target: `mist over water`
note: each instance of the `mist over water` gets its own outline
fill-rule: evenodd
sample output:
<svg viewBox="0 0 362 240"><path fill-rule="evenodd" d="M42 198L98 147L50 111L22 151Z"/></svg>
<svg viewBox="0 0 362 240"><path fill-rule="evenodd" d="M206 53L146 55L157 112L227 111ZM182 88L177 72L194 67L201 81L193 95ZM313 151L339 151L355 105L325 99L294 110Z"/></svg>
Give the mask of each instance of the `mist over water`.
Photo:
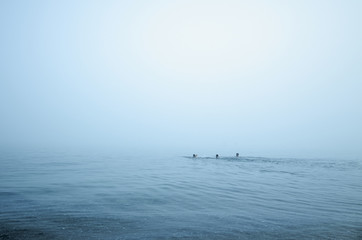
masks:
<svg viewBox="0 0 362 240"><path fill-rule="evenodd" d="M362 140L361 77L361 33L359 29L361 1L282 2L252 1L178 1L174 2L158 1L150 3L143 1L129 3L110 0L106 3L78 1L47 2L42 0L37 2L15 1L0 3L0 28L3 36L0 40L0 108L1 112L0 143L4 148L47 148L54 149L77 148L114 148L132 152L153 151L185 153L226 154L240 151L248 155L282 157L315 157L360 158L362 154L359 144Z"/></svg>
<svg viewBox="0 0 362 240"><path fill-rule="evenodd" d="M110 1L30 1L0 1L0 239L361 239L361 217L362 101L362 37L361 24L362 0L284 1L189 0L177 1ZM199 158L189 158L197 153Z"/></svg>

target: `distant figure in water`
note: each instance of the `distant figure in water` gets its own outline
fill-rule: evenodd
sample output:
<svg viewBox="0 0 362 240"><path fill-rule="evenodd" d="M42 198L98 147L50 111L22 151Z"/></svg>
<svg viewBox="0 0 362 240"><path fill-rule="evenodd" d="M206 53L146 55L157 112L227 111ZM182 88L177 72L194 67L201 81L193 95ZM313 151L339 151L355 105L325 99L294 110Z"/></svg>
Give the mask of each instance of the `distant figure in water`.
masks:
<svg viewBox="0 0 362 240"><path fill-rule="evenodd" d="M196 158L197 156L197 154L193 154L193 158Z"/></svg>
<svg viewBox="0 0 362 240"><path fill-rule="evenodd" d="M236 153L236 157L239 157L239 153Z"/></svg>
<svg viewBox="0 0 362 240"><path fill-rule="evenodd" d="M216 158L219 158L219 156L220 155L216 154Z"/></svg>

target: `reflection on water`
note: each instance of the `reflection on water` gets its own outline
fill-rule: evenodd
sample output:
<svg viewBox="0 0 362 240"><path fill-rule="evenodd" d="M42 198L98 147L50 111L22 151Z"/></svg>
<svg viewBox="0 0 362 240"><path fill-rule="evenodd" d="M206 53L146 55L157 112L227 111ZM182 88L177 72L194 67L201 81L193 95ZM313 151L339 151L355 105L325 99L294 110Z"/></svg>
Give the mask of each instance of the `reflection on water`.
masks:
<svg viewBox="0 0 362 240"><path fill-rule="evenodd" d="M177 156L155 157L130 157L114 154L76 154L22 153L0 153L0 239L178 239L362 239L362 165L360 161L320 159L276 159L252 157L243 157L197 158Z"/></svg>

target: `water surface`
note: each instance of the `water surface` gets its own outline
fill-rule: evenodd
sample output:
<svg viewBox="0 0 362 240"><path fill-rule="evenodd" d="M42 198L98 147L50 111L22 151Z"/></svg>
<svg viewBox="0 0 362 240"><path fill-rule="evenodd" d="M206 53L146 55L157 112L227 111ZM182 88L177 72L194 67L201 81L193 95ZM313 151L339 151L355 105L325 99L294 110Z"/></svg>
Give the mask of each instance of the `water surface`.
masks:
<svg viewBox="0 0 362 240"><path fill-rule="evenodd" d="M73 154L69 153L30 152L1 152L0 159L0 239L362 239L362 165L360 160L306 159L285 159L254 157L223 157L216 159L209 157L192 158L183 156L129 156L121 154L107 153L98 154L92 153Z"/></svg>

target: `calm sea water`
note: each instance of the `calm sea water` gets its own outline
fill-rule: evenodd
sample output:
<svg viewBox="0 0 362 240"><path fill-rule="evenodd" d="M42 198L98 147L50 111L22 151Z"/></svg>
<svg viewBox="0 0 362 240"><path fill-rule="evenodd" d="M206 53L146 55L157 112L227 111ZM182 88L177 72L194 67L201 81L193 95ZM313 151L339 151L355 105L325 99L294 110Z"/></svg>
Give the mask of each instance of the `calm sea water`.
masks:
<svg viewBox="0 0 362 240"><path fill-rule="evenodd" d="M362 239L362 164L360 160L305 159L278 159L255 157L222 157L218 159L206 157L192 158L181 156L161 156L139 157L116 154L24 153L8 153L2 152L0 158L0 239Z"/></svg>

